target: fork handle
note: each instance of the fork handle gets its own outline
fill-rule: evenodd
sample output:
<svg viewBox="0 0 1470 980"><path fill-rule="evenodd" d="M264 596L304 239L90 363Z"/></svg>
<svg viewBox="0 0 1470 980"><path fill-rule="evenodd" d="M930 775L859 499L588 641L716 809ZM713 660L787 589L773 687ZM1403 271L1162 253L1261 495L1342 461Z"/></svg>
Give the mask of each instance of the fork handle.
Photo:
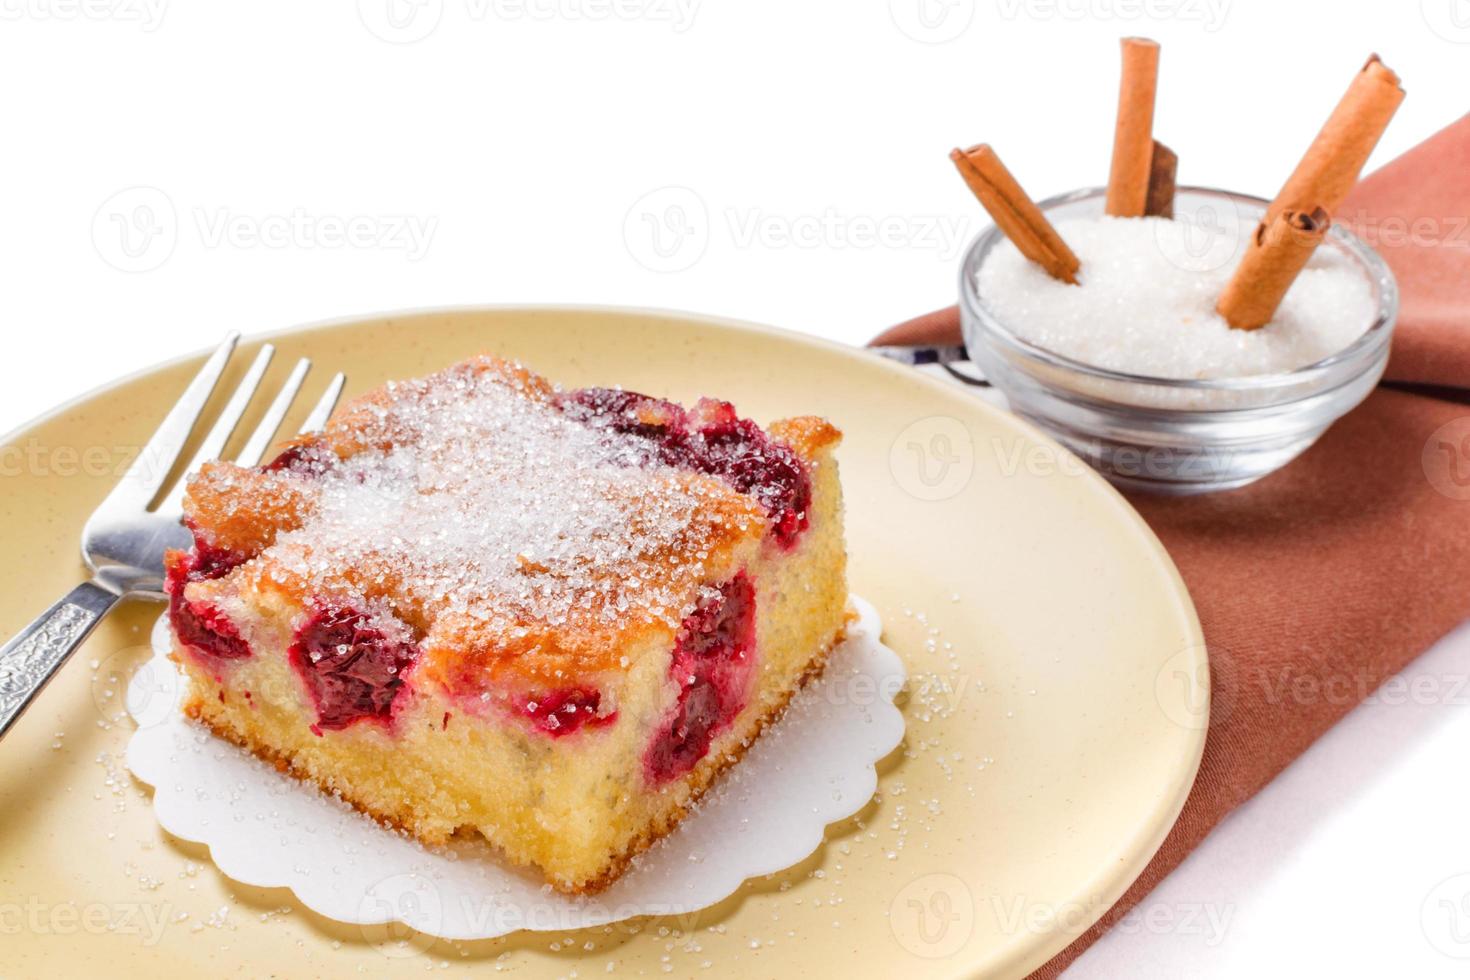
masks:
<svg viewBox="0 0 1470 980"><path fill-rule="evenodd" d="M0 649L0 737L4 736L29 705L74 651L78 648L104 616L122 597L92 581L78 586L51 607Z"/></svg>

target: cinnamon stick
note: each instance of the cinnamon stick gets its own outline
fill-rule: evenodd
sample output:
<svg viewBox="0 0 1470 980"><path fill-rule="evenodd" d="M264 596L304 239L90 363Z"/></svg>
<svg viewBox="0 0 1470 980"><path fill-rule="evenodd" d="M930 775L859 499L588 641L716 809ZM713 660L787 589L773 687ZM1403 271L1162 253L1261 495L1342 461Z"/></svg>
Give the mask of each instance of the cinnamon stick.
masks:
<svg viewBox="0 0 1470 980"><path fill-rule="evenodd" d="M1054 278L1075 285L1080 264L1075 255L989 146L982 144L963 151L955 148L949 155L964 180L1001 230L1027 258L1039 264Z"/></svg>
<svg viewBox="0 0 1470 980"><path fill-rule="evenodd" d="M1138 217L1146 213L1153 152L1152 130L1160 49L1158 43L1144 38L1122 38L1122 71L1112 159L1106 201L1106 213L1113 216Z"/></svg>
<svg viewBox="0 0 1470 980"><path fill-rule="evenodd" d="M1355 77L1349 88L1268 210L1267 221L1286 210L1321 207L1333 215L1354 185L1373 150L1405 96L1398 76L1374 54Z"/></svg>
<svg viewBox="0 0 1470 980"><path fill-rule="evenodd" d="M1256 330L1270 322L1288 290L1328 231L1332 219L1324 208L1318 207L1310 211L1286 210L1260 224L1250 245L1217 304L1217 311L1234 329Z"/></svg>
<svg viewBox="0 0 1470 980"><path fill-rule="evenodd" d="M1154 140L1144 215L1148 216L1168 218L1173 218L1178 158L1174 152L1162 143Z"/></svg>

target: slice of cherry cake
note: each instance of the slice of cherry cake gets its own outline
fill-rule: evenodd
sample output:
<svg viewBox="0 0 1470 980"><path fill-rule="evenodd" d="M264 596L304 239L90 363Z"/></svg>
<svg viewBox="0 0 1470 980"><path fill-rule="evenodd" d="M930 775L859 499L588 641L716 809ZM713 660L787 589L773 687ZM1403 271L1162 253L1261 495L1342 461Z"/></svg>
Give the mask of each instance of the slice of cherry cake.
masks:
<svg viewBox="0 0 1470 980"><path fill-rule="evenodd" d="M691 408L616 389L560 390L522 367L486 355L417 381L389 384L347 406L322 432L291 444L264 468L212 463L190 482L185 512L195 546L170 555L168 587L176 658L190 678L186 710L219 733L430 843L479 832L514 861L535 866L561 892L593 892L614 880L632 856L669 831L722 770L732 765L805 679L819 671L846 623L845 556L833 426L813 417L788 419L763 430L724 402L704 399Z"/></svg>

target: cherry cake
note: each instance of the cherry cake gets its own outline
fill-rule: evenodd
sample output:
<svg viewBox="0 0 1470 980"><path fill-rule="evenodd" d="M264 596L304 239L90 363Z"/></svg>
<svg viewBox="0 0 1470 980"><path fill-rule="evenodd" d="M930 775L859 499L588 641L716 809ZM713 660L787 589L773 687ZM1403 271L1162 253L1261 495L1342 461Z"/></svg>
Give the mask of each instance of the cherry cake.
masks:
<svg viewBox="0 0 1470 980"><path fill-rule="evenodd" d="M824 420L802 416L761 428L724 402L704 398L691 408L619 389L563 390L516 364L484 355L420 380L389 384L346 406L322 432L294 441L263 468L210 463L189 484L185 513L195 544L167 559L174 656L189 677L186 711L221 735L430 844L476 833L565 893L593 893L617 878L633 856L672 829L692 804L782 710L798 686L819 672L847 622L841 494L832 452L841 434Z"/></svg>

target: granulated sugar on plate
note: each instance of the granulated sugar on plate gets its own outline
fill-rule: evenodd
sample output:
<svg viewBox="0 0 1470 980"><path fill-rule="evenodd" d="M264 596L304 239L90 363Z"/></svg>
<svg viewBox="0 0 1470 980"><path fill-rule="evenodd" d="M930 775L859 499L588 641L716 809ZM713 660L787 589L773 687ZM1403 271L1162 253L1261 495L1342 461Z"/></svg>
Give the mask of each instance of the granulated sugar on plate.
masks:
<svg viewBox="0 0 1470 980"><path fill-rule="evenodd" d="M1000 242L978 272L978 290L983 302L1006 329L1034 345L1093 366L1149 377L1192 379L1229 378L1273 374L1310 365L1344 349L1365 332L1373 321L1375 302L1370 284L1346 256L1328 247L1319 248L1291 288L1270 324L1255 331L1231 329L1214 307L1240 259L1253 225L1211 229L1187 220L1100 217L1057 222L1057 230L1082 261L1078 286L1060 282L1023 257L1010 241Z"/></svg>

